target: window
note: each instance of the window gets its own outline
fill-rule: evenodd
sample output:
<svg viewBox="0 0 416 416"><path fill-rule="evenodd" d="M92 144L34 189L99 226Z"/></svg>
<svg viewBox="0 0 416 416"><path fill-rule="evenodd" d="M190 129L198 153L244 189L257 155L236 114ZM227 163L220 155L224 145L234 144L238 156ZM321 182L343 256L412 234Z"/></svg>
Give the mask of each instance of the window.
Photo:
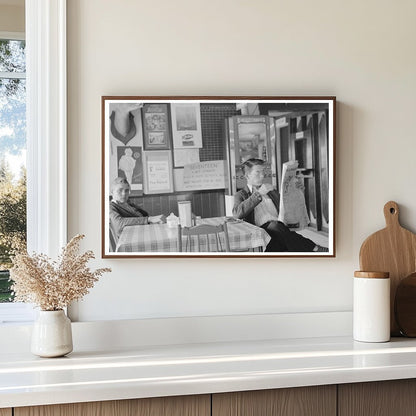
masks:
<svg viewBox="0 0 416 416"><path fill-rule="evenodd" d="M5 39L0 37L0 220L0 303L10 302L12 298L8 270L11 265L10 256L15 248L26 246L26 64L25 41L17 34L13 39Z"/></svg>
<svg viewBox="0 0 416 416"><path fill-rule="evenodd" d="M66 199L67 186L66 167L66 9L66 0L43 1L33 0L25 0L27 84L26 94L27 116L27 155L26 159L27 175L27 246L29 251L42 252L55 258L63 245L67 242L66 229L67 208ZM33 320L33 309L31 305L12 303L0 303L0 324ZM12 39L4 36L0 33L0 38Z"/></svg>

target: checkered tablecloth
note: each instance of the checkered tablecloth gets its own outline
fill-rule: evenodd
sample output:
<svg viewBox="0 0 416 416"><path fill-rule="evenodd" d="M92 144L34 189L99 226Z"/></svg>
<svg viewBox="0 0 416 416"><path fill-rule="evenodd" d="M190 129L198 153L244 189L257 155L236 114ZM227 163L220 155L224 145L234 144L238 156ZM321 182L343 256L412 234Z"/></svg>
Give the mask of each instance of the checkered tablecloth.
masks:
<svg viewBox="0 0 416 416"><path fill-rule="evenodd" d="M148 225L142 225L126 226L121 233L116 250L118 252L132 252L136 253L147 252L178 252L178 228L168 228L167 224L150 224ZM236 221L231 221L227 223L231 251L243 251L260 247L264 250L271 238L264 229L243 221L238 220ZM199 220L201 224L205 224L218 225L224 222L225 217L216 217ZM207 250L202 241L201 253ZM196 249L195 244L192 248Z"/></svg>

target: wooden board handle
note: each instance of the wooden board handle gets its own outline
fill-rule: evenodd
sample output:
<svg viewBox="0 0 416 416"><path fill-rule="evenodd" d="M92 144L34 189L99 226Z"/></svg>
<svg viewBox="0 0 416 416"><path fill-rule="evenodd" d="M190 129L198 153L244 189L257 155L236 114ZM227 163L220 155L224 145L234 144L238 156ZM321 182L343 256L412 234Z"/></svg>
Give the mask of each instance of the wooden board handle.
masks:
<svg viewBox="0 0 416 416"><path fill-rule="evenodd" d="M396 227L400 226L399 219L399 207L397 203L393 201L390 201L385 204L384 209L384 214L387 228L388 227Z"/></svg>

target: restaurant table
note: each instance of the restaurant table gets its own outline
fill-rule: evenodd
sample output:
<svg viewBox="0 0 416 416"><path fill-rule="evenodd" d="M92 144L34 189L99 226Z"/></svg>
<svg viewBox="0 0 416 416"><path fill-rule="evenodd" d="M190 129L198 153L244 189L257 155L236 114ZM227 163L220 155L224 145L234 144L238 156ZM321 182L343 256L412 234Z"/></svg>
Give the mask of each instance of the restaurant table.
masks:
<svg viewBox="0 0 416 416"><path fill-rule="evenodd" d="M125 226L119 238L116 248L116 252L178 252L178 227L170 228L165 224L150 224L146 225L141 225ZM218 225L227 220L227 224L230 246L231 251L248 251L260 248L263 252L271 238L264 229L241 220L233 219L227 219L224 217L214 217L199 220L198 224L203 224ZM201 252L207 251L206 241L201 240Z"/></svg>

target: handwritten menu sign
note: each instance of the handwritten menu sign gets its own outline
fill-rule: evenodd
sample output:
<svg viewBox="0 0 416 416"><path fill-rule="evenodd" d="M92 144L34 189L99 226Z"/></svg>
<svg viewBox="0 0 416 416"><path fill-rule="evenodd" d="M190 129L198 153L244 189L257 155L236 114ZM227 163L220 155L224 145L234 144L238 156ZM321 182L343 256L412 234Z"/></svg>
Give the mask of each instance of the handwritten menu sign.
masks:
<svg viewBox="0 0 416 416"><path fill-rule="evenodd" d="M170 170L168 161L160 161L155 160L151 161L148 161L147 167L148 171L148 187L149 191L163 191L171 187L170 180Z"/></svg>
<svg viewBox="0 0 416 416"><path fill-rule="evenodd" d="M201 162L185 165L184 169L183 180L184 190L193 190L216 189L225 188L224 161L220 160L221 161L211 161Z"/></svg>

